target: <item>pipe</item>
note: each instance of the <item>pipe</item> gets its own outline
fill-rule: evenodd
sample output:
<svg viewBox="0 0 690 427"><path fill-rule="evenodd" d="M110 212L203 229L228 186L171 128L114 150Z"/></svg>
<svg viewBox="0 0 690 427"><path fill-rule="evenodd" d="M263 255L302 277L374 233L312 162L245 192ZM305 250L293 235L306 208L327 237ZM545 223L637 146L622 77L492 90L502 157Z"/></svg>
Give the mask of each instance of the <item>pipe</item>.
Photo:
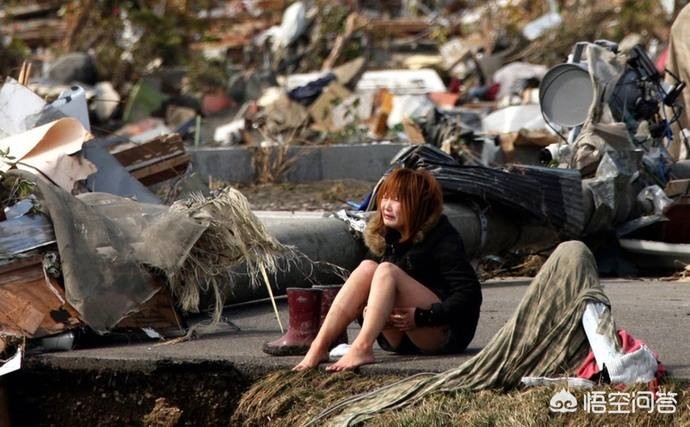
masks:
<svg viewBox="0 0 690 427"><path fill-rule="evenodd" d="M336 218L328 217L321 213L305 212L254 212L266 226L269 232L281 242L293 246L313 260L335 264L350 271L356 267L366 254L363 243L354 236L344 222ZM482 213L462 204L450 203L445 205L444 212L460 234L468 257L475 258L485 254L498 253L511 249L544 244L557 239L556 233L548 228L539 226L527 226L519 227L507 216L492 212ZM307 287L319 283L325 284L343 282L329 268L314 266L310 280L304 274L311 272L308 263L302 263L289 271L280 273L275 278L271 278L271 285L276 295L284 295L286 287ZM247 277L239 275L226 291L226 304L235 304L265 298L269 295L264 287L251 288ZM240 267L234 273L242 273L247 271Z"/></svg>

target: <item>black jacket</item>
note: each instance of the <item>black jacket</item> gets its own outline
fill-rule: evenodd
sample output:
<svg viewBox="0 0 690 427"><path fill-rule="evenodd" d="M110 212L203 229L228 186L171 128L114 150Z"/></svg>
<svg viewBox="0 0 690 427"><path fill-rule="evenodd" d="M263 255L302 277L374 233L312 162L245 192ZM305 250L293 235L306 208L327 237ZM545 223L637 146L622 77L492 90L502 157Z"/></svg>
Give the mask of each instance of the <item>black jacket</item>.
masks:
<svg viewBox="0 0 690 427"><path fill-rule="evenodd" d="M365 241L370 251L368 257L378 262L393 262L412 277L433 291L441 301L427 310L417 308L415 315L415 323L419 326L433 326L448 325L464 349L474 335L478 321L482 297L481 288L474 270L468 262L460 235L444 214L438 218L432 219L406 244L396 243L400 235L394 230L389 230L385 236L380 236L368 227L365 233Z"/></svg>

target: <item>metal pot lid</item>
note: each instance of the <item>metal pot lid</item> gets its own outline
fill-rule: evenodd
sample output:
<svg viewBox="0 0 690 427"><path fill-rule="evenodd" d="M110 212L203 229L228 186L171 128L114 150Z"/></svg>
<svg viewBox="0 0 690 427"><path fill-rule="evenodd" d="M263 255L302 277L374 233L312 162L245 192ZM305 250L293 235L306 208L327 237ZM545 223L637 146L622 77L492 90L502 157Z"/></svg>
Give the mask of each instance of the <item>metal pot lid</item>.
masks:
<svg viewBox="0 0 690 427"><path fill-rule="evenodd" d="M576 64L566 63L551 68L545 75L540 85L539 96L541 112L547 122L564 127L574 127L582 124L586 119L594 97L594 88L588 71Z"/></svg>

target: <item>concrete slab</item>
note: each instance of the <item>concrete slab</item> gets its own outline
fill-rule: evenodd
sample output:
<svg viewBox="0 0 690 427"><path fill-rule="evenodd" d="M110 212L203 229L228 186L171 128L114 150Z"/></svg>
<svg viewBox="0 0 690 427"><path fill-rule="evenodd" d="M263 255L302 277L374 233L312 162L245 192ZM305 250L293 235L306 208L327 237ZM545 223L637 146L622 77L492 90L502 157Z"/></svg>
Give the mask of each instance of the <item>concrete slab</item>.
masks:
<svg viewBox="0 0 690 427"><path fill-rule="evenodd" d="M156 365L213 362L220 362L249 376L279 368L290 368L300 361L299 357L272 357L261 352L262 343L280 336L279 328L268 303L226 309L225 316L241 329L237 331L226 330L204 336L191 342L158 346L151 343L82 350L33 356L27 365L44 365L67 369L89 369L140 370L153 369ZM675 378L690 379L690 310L690 283L663 282L651 280L603 280L605 289L612 302L614 315L619 328L623 328L644 341L659 354L661 360ZM425 371L443 371L457 366L480 350L509 318L526 290L529 279L488 282L484 288L484 303L477 333L466 354L454 356L400 356L376 350L378 363L363 367L360 372L367 374L398 373L407 374ZM283 324L287 325L287 306L283 300L279 305ZM352 325L349 331L351 341L357 332L357 327Z"/></svg>
<svg viewBox="0 0 690 427"><path fill-rule="evenodd" d="M390 143L370 143L368 144L301 146L290 147L288 157L292 163L290 167L281 178L289 182L305 182L342 179L355 179L377 181L389 167L391 159L403 148L410 144ZM197 171L205 178L211 176L215 179L231 182L251 182L257 177L253 162L255 149L242 147L222 147L220 148L192 148L188 150Z"/></svg>

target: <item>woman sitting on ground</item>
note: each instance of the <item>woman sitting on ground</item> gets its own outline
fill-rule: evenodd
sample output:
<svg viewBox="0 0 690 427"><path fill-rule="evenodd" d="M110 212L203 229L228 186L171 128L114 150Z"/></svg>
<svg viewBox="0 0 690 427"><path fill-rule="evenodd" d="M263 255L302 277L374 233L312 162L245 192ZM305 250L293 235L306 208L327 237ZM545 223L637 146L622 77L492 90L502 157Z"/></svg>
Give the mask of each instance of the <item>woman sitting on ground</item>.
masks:
<svg viewBox="0 0 690 427"><path fill-rule="evenodd" d="M407 354L459 353L465 350L475 334L482 300L481 289L475 273L466 257L460 236L442 212L443 202L442 190L438 182L428 171L401 168L394 171L384 180L376 194L377 210L367 224L364 240L371 253L351 274L336 297L318 334L304 358L293 370L303 370L315 367L328 359L328 350L331 344L358 316L363 315L362 328L347 353L326 370L338 372L374 362L373 343L377 339L382 349Z"/></svg>

